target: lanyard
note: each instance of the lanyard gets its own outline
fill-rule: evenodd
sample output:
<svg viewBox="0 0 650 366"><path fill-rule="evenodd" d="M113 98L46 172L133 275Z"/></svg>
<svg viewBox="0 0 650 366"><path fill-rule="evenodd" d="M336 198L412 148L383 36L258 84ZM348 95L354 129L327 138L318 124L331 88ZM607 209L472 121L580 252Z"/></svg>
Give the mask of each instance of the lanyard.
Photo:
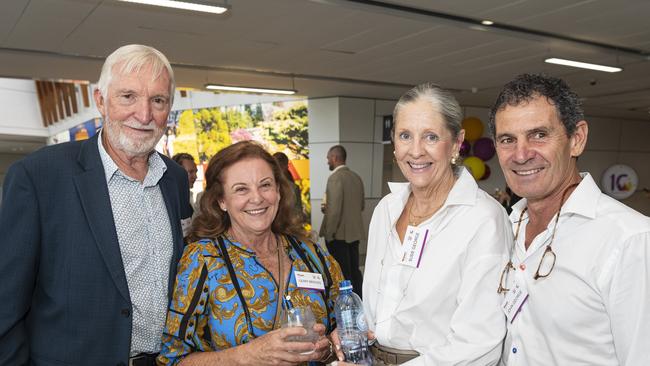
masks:
<svg viewBox="0 0 650 366"><path fill-rule="evenodd" d="M225 246L222 236L218 236L218 242L219 246L222 256L223 257L233 285L237 293L241 303L245 316L248 330L249 334L252 338L256 338L254 331L250 314L247 304L246 300L244 297L232 263Z"/></svg>
<svg viewBox="0 0 650 366"><path fill-rule="evenodd" d="M325 276L323 276L324 282L325 291L320 293L323 300L326 308L328 303L330 286L332 285L332 280L331 275L326 265L325 259L323 255L320 251L317 244L314 244L315 251L322 265L323 272L320 271L321 267L316 264L312 259L305 254L303 249L292 236L287 236L288 241L294 250L299 255L301 259L312 273L317 273L313 270L315 266L317 271L322 276L324 271Z"/></svg>
<svg viewBox="0 0 650 366"><path fill-rule="evenodd" d="M227 250L222 235L217 238L219 247L232 283L235 289L243 309L246 320L248 332L252 339L256 337L249 308L240 286L235 270ZM288 240L293 248L298 254L311 272L314 272L313 266L315 266L319 273L321 273L318 266L308 258L303 249L291 236L287 236ZM324 258L315 244L317 254L323 265L328 282L325 287L327 293L329 292L329 287L332 281L329 271L326 268ZM327 310L328 303L327 302L328 294L321 292L320 293L325 305ZM279 300L277 306L293 307L291 303L285 303L284 299L281 305ZM282 296L286 301L290 301L286 296ZM285 279L281 279L278 281L285 281ZM285 291L288 291L288 285ZM333 328L331 324L329 328Z"/></svg>

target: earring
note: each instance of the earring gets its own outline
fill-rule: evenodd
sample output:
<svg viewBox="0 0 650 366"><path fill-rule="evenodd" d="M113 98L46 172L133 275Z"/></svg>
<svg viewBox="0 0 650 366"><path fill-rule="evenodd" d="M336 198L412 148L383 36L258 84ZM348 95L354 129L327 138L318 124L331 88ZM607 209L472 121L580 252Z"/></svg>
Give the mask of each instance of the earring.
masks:
<svg viewBox="0 0 650 366"><path fill-rule="evenodd" d="M454 155L451 159L451 165L454 166L458 165L459 155L458 154Z"/></svg>

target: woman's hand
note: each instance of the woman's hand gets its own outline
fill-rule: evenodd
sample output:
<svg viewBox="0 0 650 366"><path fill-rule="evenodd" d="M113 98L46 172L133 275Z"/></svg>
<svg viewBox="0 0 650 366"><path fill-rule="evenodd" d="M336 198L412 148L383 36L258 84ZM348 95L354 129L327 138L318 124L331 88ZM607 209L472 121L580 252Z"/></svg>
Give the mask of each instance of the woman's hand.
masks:
<svg viewBox="0 0 650 366"><path fill-rule="evenodd" d="M350 364L343 362L345 357L343 352L341 348L341 344L340 339L338 335L338 327L331 333L331 337L337 357L340 362L336 365L345 366ZM367 336L369 343L373 343L376 339L374 332L368 330Z"/></svg>
<svg viewBox="0 0 650 366"><path fill-rule="evenodd" d="M275 330L253 340L245 345L239 346L239 361L245 365L270 365L291 366L314 359L316 352L308 354L300 354L316 350L319 345L320 341L315 344L310 342L303 342L287 341L286 338L292 336L301 336L306 334L306 330L301 327L288 327ZM323 348L322 343L319 348Z"/></svg>
<svg viewBox="0 0 650 366"><path fill-rule="evenodd" d="M324 363L326 361L334 354L334 349L332 341L325 335L326 329L324 325L319 323L314 325L314 331L319 334L319 338L315 344L315 351L311 360L314 361L319 361Z"/></svg>

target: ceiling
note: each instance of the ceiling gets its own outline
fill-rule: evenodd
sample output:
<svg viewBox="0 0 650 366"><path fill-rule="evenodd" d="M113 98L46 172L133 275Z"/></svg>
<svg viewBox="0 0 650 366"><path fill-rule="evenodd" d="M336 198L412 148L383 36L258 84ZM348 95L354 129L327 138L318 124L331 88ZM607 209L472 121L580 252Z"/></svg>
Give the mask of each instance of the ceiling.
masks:
<svg viewBox="0 0 650 366"><path fill-rule="evenodd" d="M2 0L0 4L0 75L11 77L96 80L104 57L121 45L134 42L152 45L165 53L174 66L178 86L200 88L207 82L249 86L297 89L299 93L310 97L349 96L395 99L410 86L425 81L432 81L454 90L463 105L489 106L504 83L523 72L541 72L565 78L583 98L587 112L597 115L650 120L650 26L650 0L391 0L383 3L365 0L230 0L231 12L218 16L103 0ZM550 56L623 67L623 72L611 74L546 64L542 61ZM479 26L477 22L483 19L494 20L495 26Z"/></svg>

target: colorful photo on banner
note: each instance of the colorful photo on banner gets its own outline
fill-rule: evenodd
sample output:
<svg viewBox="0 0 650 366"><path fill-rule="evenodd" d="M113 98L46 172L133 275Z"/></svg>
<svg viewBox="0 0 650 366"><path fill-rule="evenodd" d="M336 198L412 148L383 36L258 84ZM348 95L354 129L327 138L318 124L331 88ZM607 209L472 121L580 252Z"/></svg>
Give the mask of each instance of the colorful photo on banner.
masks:
<svg viewBox="0 0 650 366"><path fill-rule="evenodd" d="M310 185L309 174L308 119L306 99L298 101L262 103L232 106L171 111L167 131L155 148L160 152L171 157L179 153L188 153L193 156L199 167L199 177L204 172L211 157L225 147L242 140L253 140L262 144L271 154L283 152L289 159L289 170L296 184L300 189L302 205L305 214L308 218L311 212L309 191Z"/></svg>
<svg viewBox="0 0 650 366"><path fill-rule="evenodd" d="M102 118L94 118L69 129L70 141L78 141L85 140L95 135L102 126Z"/></svg>

